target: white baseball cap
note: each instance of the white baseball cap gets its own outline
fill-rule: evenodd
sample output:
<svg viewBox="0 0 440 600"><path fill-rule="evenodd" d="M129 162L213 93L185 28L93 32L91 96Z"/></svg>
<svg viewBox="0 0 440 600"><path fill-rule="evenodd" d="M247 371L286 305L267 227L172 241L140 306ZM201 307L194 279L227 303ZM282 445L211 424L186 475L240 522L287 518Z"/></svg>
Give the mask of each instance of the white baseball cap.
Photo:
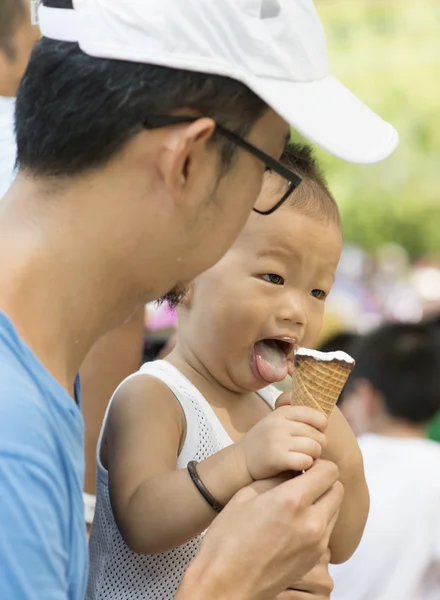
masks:
<svg viewBox="0 0 440 600"><path fill-rule="evenodd" d="M325 36L312 0L73 0L74 10L39 6L39 21L42 33L45 37L68 42L77 42L83 52L91 56L145 63L230 77L243 83L307 138L341 159L357 163L374 163L386 158L398 145L398 134L393 127L378 116L329 73Z"/></svg>

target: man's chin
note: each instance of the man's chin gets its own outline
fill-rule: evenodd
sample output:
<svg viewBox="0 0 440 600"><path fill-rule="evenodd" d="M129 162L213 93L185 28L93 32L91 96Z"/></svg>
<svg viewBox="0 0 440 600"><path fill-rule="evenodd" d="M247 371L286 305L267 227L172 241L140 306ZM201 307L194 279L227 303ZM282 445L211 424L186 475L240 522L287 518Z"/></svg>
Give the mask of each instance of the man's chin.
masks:
<svg viewBox="0 0 440 600"><path fill-rule="evenodd" d="M165 303L165 302L169 304L175 308L181 303L187 292L188 286L184 285L180 285L173 288L159 300L160 303Z"/></svg>

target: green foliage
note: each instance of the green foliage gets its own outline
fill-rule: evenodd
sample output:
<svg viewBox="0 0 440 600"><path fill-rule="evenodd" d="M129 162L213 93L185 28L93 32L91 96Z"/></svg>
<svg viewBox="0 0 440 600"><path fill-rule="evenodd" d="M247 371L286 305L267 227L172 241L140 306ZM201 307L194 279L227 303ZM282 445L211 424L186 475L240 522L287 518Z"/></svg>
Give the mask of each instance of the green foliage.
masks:
<svg viewBox="0 0 440 600"><path fill-rule="evenodd" d="M371 166L350 165L318 150L318 155L327 173L332 190L341 207L345 237L346 241L354 242L374 251L384 242L393 241L403 244L414 258L424 255L440 257L440 47L439 39L440 4L435 0L317 0L317 8L326 29L332 72L384 118L393 123L400 133L400 146L392 157L377 165Z"/></svg>

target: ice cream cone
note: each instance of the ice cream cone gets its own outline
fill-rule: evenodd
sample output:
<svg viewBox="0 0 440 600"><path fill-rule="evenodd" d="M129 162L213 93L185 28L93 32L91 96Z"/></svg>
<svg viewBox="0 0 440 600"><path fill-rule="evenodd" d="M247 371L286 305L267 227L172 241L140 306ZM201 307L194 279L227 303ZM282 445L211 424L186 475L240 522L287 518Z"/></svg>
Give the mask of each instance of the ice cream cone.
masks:
<svg viewBox="0 0 440 600"><path fill-rule="evenodd" d="M325 416L329 417L354 366L354 360L347 354L343 352L337 352L325 353L307 349L299 348L294 355L292 375L292 404L308 406L320 410Z"/></svg>

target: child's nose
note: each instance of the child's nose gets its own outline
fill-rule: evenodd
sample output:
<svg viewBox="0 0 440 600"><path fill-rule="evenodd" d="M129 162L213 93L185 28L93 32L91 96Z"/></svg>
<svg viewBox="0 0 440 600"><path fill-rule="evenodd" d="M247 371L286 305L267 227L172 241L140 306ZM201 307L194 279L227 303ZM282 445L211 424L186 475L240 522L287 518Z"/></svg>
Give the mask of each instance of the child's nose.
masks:
<svg viewBox="0 0 440 600"><path fill-rule="evenodd" d="M279 308L277 317L279 321L285 322L291 324L302 327L305 327L307 320L305 302L302 294L296 293L287 295Z"/></svg>

